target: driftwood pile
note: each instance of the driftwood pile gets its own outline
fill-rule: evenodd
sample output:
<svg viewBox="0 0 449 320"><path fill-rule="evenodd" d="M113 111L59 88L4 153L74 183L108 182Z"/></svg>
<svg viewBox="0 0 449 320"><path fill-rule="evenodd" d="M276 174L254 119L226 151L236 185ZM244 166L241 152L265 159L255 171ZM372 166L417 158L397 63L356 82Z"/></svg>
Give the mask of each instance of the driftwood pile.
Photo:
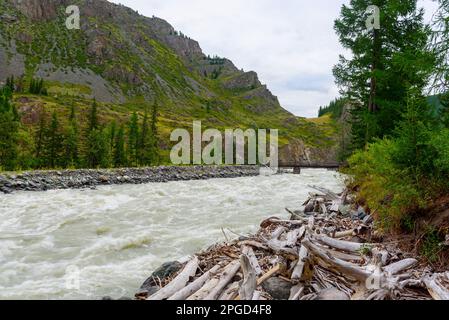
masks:
<svg viewBox="0 0 449 320"><path fill-rule="evenodd" d="M400 300L449 300L449 273L433 274L415 258L407 257L391 244L373 243L372 226L372 218L364 213L360 218L355 210L352 215L348 212L351 205L346 192L340 195L319 187L312 187L319 192L312 194L300 210L294 212L287 209L291 216L291 221L272 218L263 221L257 234L250 237L241 237L237 240L214 246L194 257L175 275L169 279L159 279L160 290L145 299L154 300L268 300L275 299L264 284L270 280L276 279L290 285L290 300L379 300L387 299Z"/></svg>

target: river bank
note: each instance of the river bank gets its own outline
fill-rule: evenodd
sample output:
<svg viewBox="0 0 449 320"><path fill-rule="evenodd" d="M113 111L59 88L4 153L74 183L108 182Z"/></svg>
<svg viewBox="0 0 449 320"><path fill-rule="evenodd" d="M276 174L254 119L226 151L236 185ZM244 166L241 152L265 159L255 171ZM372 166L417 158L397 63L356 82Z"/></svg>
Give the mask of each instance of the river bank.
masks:
<svg viewBox="0 0 449 320"><path fill-rule="evenodd" d="M108 169L91 169L51 171L33 171L17 173L0 173L0 193L4 193L8 194L17 191L43 191L59 189L73 189L94 188L98 186L105 185L140 184L155 182L185 181L192 180L204 180L218 178L232 178L258 176L261 169L257 166L162 166L160 167L138 168Z"/></svg>
<svg viewBox="0 0 449 320"><path fill-rule="evenodd" d="M313 187L319 193L309 193L310 197L298 211L287 210L291 219L268 218L261 223L259 231L255 234L216 244L182 262L169 262L157 269L143 284L135 297L142 300L327 300L449 300L449 271L435 271L432 266L414 254L402 251L395 242L385 241L375 229L373 217L354 202L354 198L348 191L338 194L320 187Z"/></svg>

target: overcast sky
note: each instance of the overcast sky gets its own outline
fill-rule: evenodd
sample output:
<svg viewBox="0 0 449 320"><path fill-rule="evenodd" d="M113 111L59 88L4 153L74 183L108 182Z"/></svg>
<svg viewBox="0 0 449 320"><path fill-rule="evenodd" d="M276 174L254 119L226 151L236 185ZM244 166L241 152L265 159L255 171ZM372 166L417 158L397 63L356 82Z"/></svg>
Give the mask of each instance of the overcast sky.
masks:
<svg viewBox="0 0 449 320"><path fill-rule="evenodd" d="M178 30L199 42L205 54L217 55L231 59L238 68L242 68L246 71L255 70L260 78L279 99L282 106L298 116L315 117L319 106L327 104L339 94L332 75L332 67L338 60L338 55L343 52L333 29L333 24L343 3L349 3L349 0L225 0L112 0L112 2L121 3L134 9L147 16L155 15L166 20ZM432 15L436 7L432 0L420 0L421 5L425 7L428 18Z"/></svg>

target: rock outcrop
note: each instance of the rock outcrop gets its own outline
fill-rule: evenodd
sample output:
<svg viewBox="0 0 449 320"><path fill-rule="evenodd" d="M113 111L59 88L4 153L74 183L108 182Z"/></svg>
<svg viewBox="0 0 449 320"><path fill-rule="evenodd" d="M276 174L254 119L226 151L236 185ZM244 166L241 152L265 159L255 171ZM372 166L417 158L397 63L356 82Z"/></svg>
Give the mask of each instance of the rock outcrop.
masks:
<svg viewBox="0 0 449 320"><path fill-rule="evenodd" d="M341 164L337 160L338 145L326 148L323 148L307 146L302 140L292 140L290 143L280 148L279 153L279 159L280 165L287 166L323 167L337 167Z"/></svg>

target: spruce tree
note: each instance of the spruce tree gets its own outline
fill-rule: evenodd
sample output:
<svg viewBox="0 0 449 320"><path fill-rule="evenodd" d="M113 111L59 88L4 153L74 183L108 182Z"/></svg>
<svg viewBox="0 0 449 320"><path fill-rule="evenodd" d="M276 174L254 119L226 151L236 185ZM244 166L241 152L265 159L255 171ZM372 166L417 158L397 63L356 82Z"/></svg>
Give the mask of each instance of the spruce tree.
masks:
<svg viewBox="0 0 449 320"><path fill-rule="evenodd" d="M102 167L104 168L109 167L110 163L108 137L107 130L103 129L103 130L99 129L95 129L89 132L88 139L87 161L89 168L95 168Z"/></svg>
<svg viewBox="0 0 449 320"><path fill-rule="evenodd" d="M65 142L65 166L68 166L77 168L79 165L79 151L78 146L79 144L78 127L76 119L75 106L72 102L69 119L69 125L67 131Z"/></svg>
<svg viewBox="0 0 449 320"><path fill-rule="evenodd" d="M158 106L156 102L153 106L152 110L151 131L151 149L152 159L151 163L154 165L158 165L160 162L159 145L159 141L157 125L158 119Z"/></svg>
<svg viewBox="0 0 449 320"><path fill-rule="evenodd" d="M43 156L44 145L44 141L46 133L47 128L46 127L46 117L45 112L46 111L42 110L39 115L39 124L35 137L35 156L37 163L36 162L37 167L41 167L44 163Z"/></svg>
<svg viewBox="0 0 449 320"><path fill-rule="evenodd" d="M45 166L48 168L56 168L60 164L62 145L63 147L63 137L60 131L58 118L56 112L53 112L51 121L46 133L44 146L45 154L44 159L45 157Z"/></svg>
<svg viewBox="0 0 449 320"><path fill-rule="evenodd" d="M6 78L6 85L5 85L8 89L9 87L10 92L14 92L15 90L15 83L14 76L13 76Z"/></svg>
<svg viewBox="0 0 449 320"><path fill-rule="evenodd" d="M35 82L33 78L30 81L29 88L29 92L30 94L34 94L35 92Z"/></svg>
<svg viewBox="0 0 449 320"><path fill-rule="evenodd" d="M101 153L103 149L102 142L103 144L102 130L99 129L99 124L97 110L97 103L95 99L91 106L91 107L88 119L87 137L86 139L87 143L86 160L87 166L91 168L95 168L100 166L103 158L103 156Z"/></svg>
<svg viewBox="0 0 449 320"><path fill-rule="evenodd" d="M113 161L114 167L123 167L127 165L126 153L125 148L125 129L123 125L121 125L115 137L114 149L113 154Z"/></svg>
<svg viewBox="0 0 449 320"><path fill-rule="evenodd" d="M108 137L109 151L112 156L113 153L114 146L115 142L115 138L117 133L117 123L114 119L110 125L109 126Z"/></svg>
<svg viewBox="0 0 449 320"><path fill-rule="evenodd" d="M9 88L6 90L1 90L0 93L0 170L13 170L16 168L18 155L18 146L17 148L18 136L19 122L14 113L14 106L10 102L10 93Z"/></svg>
<svg viewBox="0 0 449 320"><path fill-rule="evenodd" d="M139 165L143 166L148 165L151 163L152 156L151 151L151 143L149 135L150 133L148 114L147 110L145 110L145 112L140 132L139 141Z"/></svg>
<svg viewBox="0 0 449 320"><path fill-rule="evenodd" d="M437 68L436 68L432 85L434 90L439 93L447 93L449 89L449 0L439 0L439 7L437 12L434 16L433 23L432 47L437 57Z"/></svg>
<svg viewBox="0 0 449 320"><path fill-rule="evenodd" d="M92 104L89 116L89 125L88 130L89 132L95 129L98 129L98 120L97 107L97 103L95 99L94 100Z"/></svg>
<svg viewBox="0 0 449 320"><path fill-rule="evenodd" d="M131 166L135 166L138 164L139 144L139 136L138 121L138 117L136 112L134 112L131 117L129 124L128 131L128 157Z"/></svg>
<svg viewBox="0 0 449 320"><path fill-rule="evenodd" d="M407 92L412 87L422 90L426 84L433 66L433 56L427 49L427 43L430 32L429 28L424 25L423 18L424 11L417 9L417 0L351 0L349 5L343 5L340 18L335 22L335 29L340 39L341 44L352 53L350 59L340 55L340 62L334 69L334 74L343 94L352 101L352 132L353 144L355 148L362 148L376 137L382 137L392 133L396 125L400 121L407 102ZM366 10L371 5L377 5L380 10L380 30L367 30L366 21L368 17Z"/></svg>

